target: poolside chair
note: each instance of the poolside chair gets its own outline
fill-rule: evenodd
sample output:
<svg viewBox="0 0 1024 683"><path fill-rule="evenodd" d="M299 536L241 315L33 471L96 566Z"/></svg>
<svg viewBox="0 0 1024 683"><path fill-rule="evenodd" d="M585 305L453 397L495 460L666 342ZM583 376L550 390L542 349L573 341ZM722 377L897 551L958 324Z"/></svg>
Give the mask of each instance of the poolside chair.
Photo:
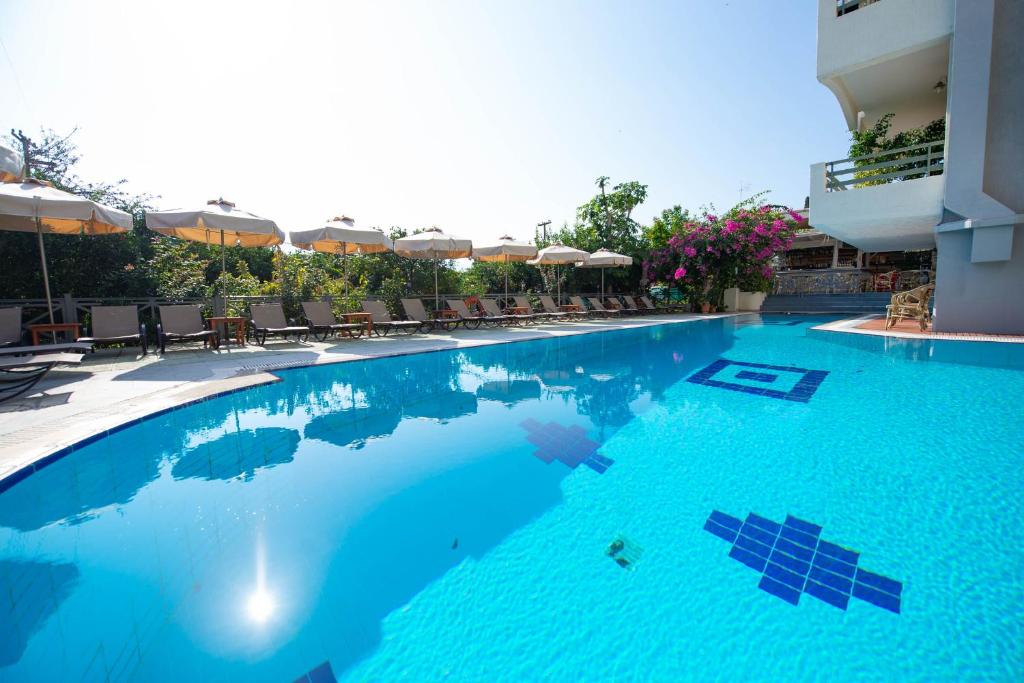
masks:
<svg viewBox="0 0 1024 683"><path fill-rule="evenodd" d="M549 295L541 295L539 298L546 312L553 313L561 316L567 320L579 320L587 317L587 309L584 307L577 311L564 311L558 306L555 303Z"/></svg>
<svg viewBox="0 0 1024 683"><path fill-rule="evenodd" d="M536 319L543 320L551 320L562 319L566 317L562 312L550 312L546 311L540 312L534 310L527 296L513 296L517 307L527 309L530 314Z"/></svg>
<svg viewBox="0 0 1024 683"><path fill-rule="evenodd" d="M638 315L644 315L647 311L638 304L632 296L623 295L621 298L625 302L627 307L626 310L633 312Z"/></svg>
<svg viewBox="0 0 1024 683"><path fill-rule="evenodd" d="M422 322L411 320L393 320L383 301L361 301L362 310L372 315L374 333L378 336L386 336L391 330L402 331L411 334L418 332L422 329Z"/></svg>
<svg viewBox="0 0 1024 683"><path fill-rule="evenodd" d="M281 336L286 340L290 335L294 335L299 342L305 342L308 338L310 331L308 326L295 325L293 321L286 321L281 303L271 303L267 304L250 304L251 324L257 345L264 346L268 335Z"/></svg>
<svg viewBox="0 0 1024 683"><path fill-rule="evenodd" d="M217 331L206 327L202 318L200 306L190 305L172 305L166 306L160 305L159 309L160 319L156 331L160 354L165 353L166 343L172 343L203 342L204 348L211 347L215 350L219 348L219 335Z"/></svg>
<svg viewBox="0 0 1024 683"><path fill-rule="evenodd" d="M606 307L612 310L616 310L621 314L627 314L634 315L639 313L639 311L636 307L625 304L619 296L608 296L605 300Z"/></svg>
<svg viewBox="0 0 1024 683"><path fill-rule="evenodd" d="M428 315L420 299L406 299L399 299L408 318L420 322L423 328L427 330L441 329L447 331L455 330L460 323L460 318L450 317L444 317L443 311L436 311L434 317Z"/></svg>
<svg viewBox="0 0 1024 683"><path fill-rule="evenodd" d="M314 301L312 302L301 302L305 319L315 338L319 341L323 341L331 336L340 334L352 338L361 337L365 329L365 325L360 323L340 323L336 318L330 304L324 301Z"/></svg>
<svg viewBox="0 0 1024 683"><path fill-rule="evenodd" d="M93 352L96 345L133 344L140 344L143 356L148 353L145 325L139 323L137 306L132 305L126 306L92 306L91 311L91 336L80 337L77 341L83 343L89 343L93 345Z"/></svg>
<svg viewBox="0 0 1024 683"><path fill-rule="evenodd" d="M913 319L918 321L921 331L925 331L931 320L929 305L930 300L935 284L927 284L913 289L895 294L891 297L891 302L886 308L886 318L885 329L889 329L899 322L905 319Z"/></svg>
<svg viewBox="0 0 1024 683"><path fill-rule="evenodd" d="M76 365L80 363L82 357L80 353L44 353L39 355L10 356L0 357L0 402L12 399L26 392L36 385L53 367L59 364Z"/></svg>
<svg viewBox="0 0 1024 683"><path fill-rule="evenodd" d="M0 347L19 345L22 340L22 308L15 305L15 307L0 308Z"/></svg>
<svg viewBox="0 0 1024 683"><path fill-rule="evenodd" d="M468 329L476 329L482 324L493 326L499 325L508 322L501 316L496 317L476 311L471 311L463 300L448 299L446 302L450 310L454 310L458 315L464 327Z"/></svg>
<svg viewBox="0 0 1024 683"><path fill-rule="evenodd" d="M523 325L528 324L534 320L533 314L512 314L503 312L499 309L496 301L492 299L480 299L480 304L488 315L494 317L501 317L505 319L507 324Z"/></svg>
<svg viewBox="0 0 1024 683"><path fill-rule="evenodd" d="M651 302L648 296L641 296L640 301L647 309L647 310L658 314L671 312L671 308L663 306L657 306Z"/></svg>
<svg viewBox="0 0 1024 683"><path fill-rule="evenodd" d="M900 272L896 270L888 272L875 274L873 278L873 291L878 292L895 291L900 277Z"/></svg>
<svg viewBox="0 0 1024 683"><path fill-rule="evenodd" d="M621 310L605 308L601 301L596 297L587 297L587 301L595 312L598 314L602 314L606 317L620 317L622 314Z"/></svg>

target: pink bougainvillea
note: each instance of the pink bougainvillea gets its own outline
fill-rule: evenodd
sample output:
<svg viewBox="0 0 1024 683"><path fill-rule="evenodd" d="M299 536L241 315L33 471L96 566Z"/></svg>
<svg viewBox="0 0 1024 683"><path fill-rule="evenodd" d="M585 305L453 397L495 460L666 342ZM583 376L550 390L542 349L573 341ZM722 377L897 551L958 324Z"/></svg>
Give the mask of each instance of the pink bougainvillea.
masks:
<svg viewBox="0 0 1024 683"><path fill-rule="evenodd" d="M805 224L803 218L793 210L774 206L758 206L732 210L722 217L706 213L702 220L686 223L681 231L670 238L665 248L653 250L644 264L644 280L649 283L672 282L694 303L708 302L717 304L726 288L736 286L748 291L766 291L774 272L771 261L791 246L794 231Z"/></svg>

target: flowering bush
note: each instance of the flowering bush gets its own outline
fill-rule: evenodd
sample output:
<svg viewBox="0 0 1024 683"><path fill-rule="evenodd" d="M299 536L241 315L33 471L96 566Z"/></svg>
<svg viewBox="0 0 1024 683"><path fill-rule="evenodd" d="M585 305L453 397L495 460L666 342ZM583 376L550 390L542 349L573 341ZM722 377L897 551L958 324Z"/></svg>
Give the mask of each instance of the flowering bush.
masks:
<svg viewBox="0 0 1024 683"><path fill-rule="evenodd" d="M757 207L740 205L721 217L706 213L701 220L684 223L680 232L669 238L667 247L653 250L643 262L643 284L670 283L678 287L692 304L708 303L719 306L725 289L736 286L745 291L767 291L774 273L771 265L775 256L790 248L794 230L802 225L803 218L793 210L765 205Z"/></svg>

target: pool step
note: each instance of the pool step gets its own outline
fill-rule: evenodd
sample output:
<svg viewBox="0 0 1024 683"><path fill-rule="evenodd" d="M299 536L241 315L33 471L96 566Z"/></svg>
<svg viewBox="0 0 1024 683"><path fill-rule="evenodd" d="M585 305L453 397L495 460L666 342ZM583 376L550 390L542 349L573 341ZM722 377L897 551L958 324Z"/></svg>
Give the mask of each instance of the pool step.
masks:
<svg viewBox="0 0 1024 683"><path fill-rule="evenodd" d="M847 294L774 295L770 295L765 299L761 311L768 313L786 313L791 312L814 313L884 313L891 299L891 293L871 293Z"/></svg>

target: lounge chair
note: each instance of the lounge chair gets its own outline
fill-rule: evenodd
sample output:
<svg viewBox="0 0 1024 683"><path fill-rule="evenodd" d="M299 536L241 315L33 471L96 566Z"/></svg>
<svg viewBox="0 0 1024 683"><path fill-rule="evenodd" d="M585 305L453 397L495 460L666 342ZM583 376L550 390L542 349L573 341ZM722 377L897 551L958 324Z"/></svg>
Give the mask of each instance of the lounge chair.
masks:
<svg viewBox="0 0 1024 683"><path fill-rule="evenodd" d="M501 317L505 319L507 324L524 325L534 321L535 316L532 314L512 314L503 312L499 309L496 301L492 299L480 299L480 303L484 310L489 316L496 317Z"/></svg>
<svg viewBox="0 0 1024 683"><path fill-rule="evenodd" d="M157 337L160 354L165 353L166 343L172 343L203 342L204 348L211 347L215 350L219 348L219 335L217 331L206 327L202 318L200 306L191 305L159 306L160 322L157 326Z"/></svg>
<svg viewBox="0 0 1024 683"><path fill-rule="evenodd" d="M399 299L408 318L420 322L423 328L428 331L436 329L442 329L446 331L454 330L460 323L460 318L454 317L449 317L442 311L436 311L434 317L428 315L421 300L417 299L406 299Z"/></svg>
<svg viewBox="0 0 1024 683"><path fill-rule="evenodd" d="M621 299L625 302L627 311L633 312L638 315L644 315L647 311L639 305L632 296L623 295Z"/></svg>
<svg viewBox="0 0 1024 683"><path fill-rule="evenodd" d="M250 304L251 322L257 344L264 346L268 335L282 336L286 340L290 335L294 335L299 342L305 342L308 338L310 331L308 326L295 325L293 321L286 321L282 305L278 302L268 304Z"/></svg>
<svg viewBox="0 0 1024 683"><path fill-rule="evenodd" d="M553 300L549 295L541 295L539 298L546 312L556 314L567 320L584 318L587 314L586 308L582 307L577 311L563 311Z"/></svg>
<svg viewBox="0 0 1024 683"><path fill-rule="evenodd" d="M77 342L93 344L93 351L97 345L130 344L140 344L143 356L148 353L145 325L139 323L137 306L131 305L127 306L92 306L91 311L91 336L80 337Z"/></svg>
<svg viewBox="0 0 1024 683"><path fill-rule="evenodd" d="M468 329L476 329L482 324L493 326L499 325L506 322L501 316L493 317L491 315L470 311L466 304L461 300L448 299L446 302L449 309L455 311L458 315L464 327Z"/></svg>
<svg viewBox="0 0 1024 683"><path fill-rule="evenodd" d="M567 317L562 312L539 312L534 310L527 296L515 296L514 299L517 307L525 309L536 319L547 320L561 319Z"/></svg>
<svg viewBox="0 0 1024 683"><path fill-rule="evenodd" d="M373 319L373 331L378 336L386 336L391 330L406 331L409 335L418 332L422 329L422 322L411 320L393 320L383 301L361 301L363 311L370 313Z"/></svg>
<svg viewBox="0 0 1024 683"><path fill-rule="evenodd" d="M617 317L622 315L621 311L617 309L611 309L605 308L601 301L596 297L587 297L587 301L595 312L598 314L602 314L606 317Z"/></svg>
<svg viewBox="0 0 1024 683"><path fill-rule="evenodd" d="M82 357L80 353L42 353L44 354L17 356L12 355L0 357L0 402L11 399L24 393L33 387L57 364L78 365Z"/></svg>
<svg viewBox="0 0 1024 683"><path fill-rule="evenodd" d="M640 301L643 305L649 312L653 312L658 314L671 312L670 308L662 306L657 306L651 302L651 300L646 296L641 296Z"/></svg>
<svg viewBox="0 0 1024 683"><path fill-rule="evenodd" d="M607 296L603 302L607 310L616 311L620 314L628 314L632 315L640 313L635 307L628 306L622 301L620 297L614 296Z"/></svg>
<svg viewBox="0 0 1024 683"><path fill-rule="evenodd" d="M905 319L913 319L918 321L921 331L925 331L931 320L929 305L930 299L935 285L930 283L892 296L890 305L886 306L886 320L885 329L889 329L899 322Z"/></svg>
<svg viewBox="0 0 1024 683"><path fill-rule="evenodd" d="M363 323L339 323L329 303L324 301L314 301L312 302L302 302L304 316L317 341L323 341L331 336L341 334L351 338L357 338L361 336L366 328Z"/></svg>
<svg viewBox="0 0 1024 683"><path fill-rule="evenodd" d="M0 308L0 347L21 345L22 339L22 307L14 307Z"/></svg>
<svg viewBox="0 0 1024 683"><path fill-rule="evenodd" d="M92 349L92 344L85 342L72 342L70 343L56 343L50 344L28 345L13 347L6 347L0 348L0 357L17 356L37 355L68 352L83 354Z"/></svg>

